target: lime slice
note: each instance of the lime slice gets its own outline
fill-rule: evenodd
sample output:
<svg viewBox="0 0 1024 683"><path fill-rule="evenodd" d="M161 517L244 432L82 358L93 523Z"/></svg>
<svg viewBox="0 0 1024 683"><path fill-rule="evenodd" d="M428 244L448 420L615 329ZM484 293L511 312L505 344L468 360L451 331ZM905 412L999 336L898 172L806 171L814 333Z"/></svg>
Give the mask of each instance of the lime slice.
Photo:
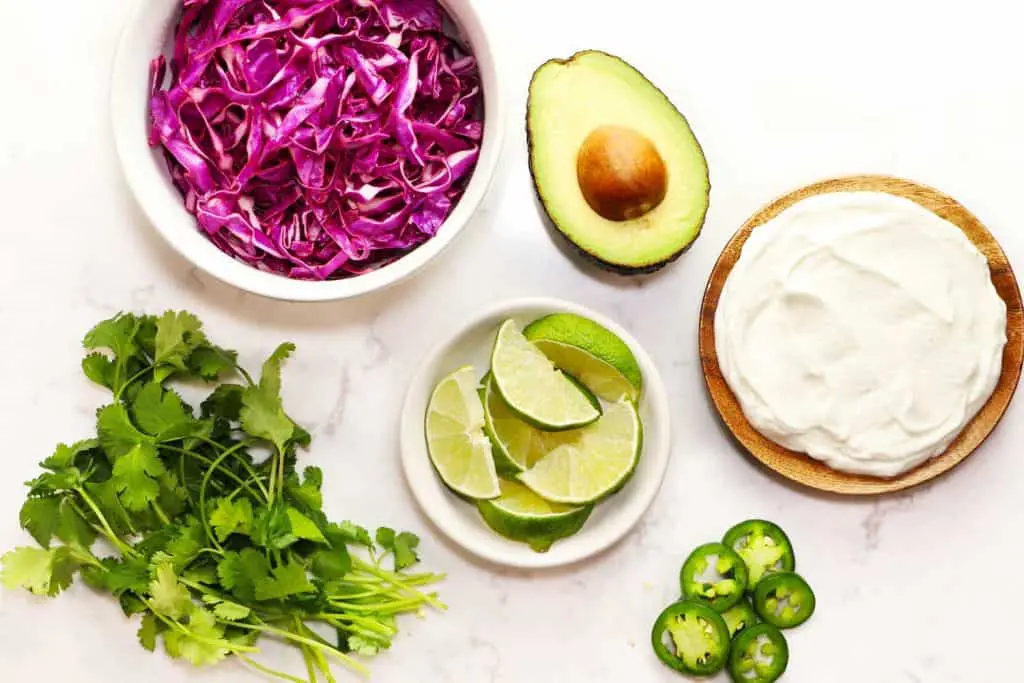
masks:
<svg viewBox="0 0 1024 683"><path fill-rule="evenodd" d="M491 356L491 372L497 389L511 410L529 423L541 429L555 431L578 428L596 421L602 415L598 401L554 366L552 362L534 345L524 337L513 320L507 320L499 328Z"/></svg>
<svg viewBox="0 0 1024 683"><path fill-rule="evenodd" d="M499 474L506 476L513 476L526 470L538 461L548 451L547 438L551 433L539 430L519 418L508 406L497 391L489 374L483 381L482 397L485 417L485 431L491 440L493 457Z"/></svg>
<svg viewBox="0 0 1024 683"><path fill-rule="evenodd" d="M625 396L636 402L640 396L643 384L642 372L634 355L627 344L615 334L594 321L574 314L558 313L543 317L527 326L524 331L524 336L531 341L561 370L575 377L598 396L609 401L616 401Z"/></svg>
<svg viewBox="0 0 1024 683"><path fill-rule="evenodd" d="M484 431L484 412L477 390L476 376L473 367L464 366L441 380L432 393L427 409L425 429L429 458L445 485L460 495L473 499L490 499L500 496L499 484L491 451L491 444Z"/></svg>
<svg viewBox="0 0 1024 683"><path fill-rule="evenodd" d="M592 506L579 507L563 505L546 501L521 484L510 481L501 481L501 496L497 499L478 502L478 509L489 527L503 537L528 544L534 551L541 553L547 552L555 542L574 535L583 527L593 510Z"/></svg>
<svg viewBox="0 0 1024 683"><path fill-rule="evenodd" d="M626 398L605 408L602 418L592 425L576 431L557 435L565 440L552 449L531 468L519 476L520 481L546 500L566 504L586 504L596 502L618 491L630 478L639 460L642 448L643 431L635 405Z"/></svg>

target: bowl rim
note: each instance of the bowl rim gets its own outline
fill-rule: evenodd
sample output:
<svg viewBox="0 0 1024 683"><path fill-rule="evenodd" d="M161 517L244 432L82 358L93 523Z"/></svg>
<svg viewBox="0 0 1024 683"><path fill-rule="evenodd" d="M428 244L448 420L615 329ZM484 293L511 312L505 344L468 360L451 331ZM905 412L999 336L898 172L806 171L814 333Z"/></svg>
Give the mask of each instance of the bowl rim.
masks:
<svg viewBox="0 0 1024 683"><path fill-rule="evenodd" d="M751 457L768 469L789 480L818 491L849 496L874 496L898 492L922 485L950 472L975 452L997 427L1014 397L1024 364L1024 305L1016 278L1008 258L995 237L978 218L954 198L928 185L889 175L863 174L828 178L792 190L776 198L748 218L723 248L708 278L698 320L699 352L707 391L718 415L731 435ZM787 208L812 195L847 191L878 191L909 199L959 228L987 259L993 285L1007 306L1007 337L998 384L978 413L963 428L944 452L895 477L879 477L836 470L803 453L790 450L767 438L751 425L720 369L716 345L715 315L724 286L751 232Z"/></svg>
<svg viewBox="0 0 1024 683"><path fill-rule="evenodd" d="M420 511L442 535L471 555L490 563L518 569L546 569L578 564L609 549L629 534L646 514L660 491L665 478L672 450L671 410L666 388L656 364L634 335L603 313L574 302L548 297L524 297L500 300L477 310L431 347L421 360L408 385L400 418L400 461L406 482ZM525 544L504 539L491 530L477 517L469 522L456 506L473 506L446 489L430 463L423 434L423 421L430 395L437 380L448 373L440 364L451 349L476 328L492 320L496 332L500 319L520 315L542 315L559 312L573 313L592 319L620 337L632 350L643 372L644 384L641 409L650 415L644 423L644 443L640 465L627 487L601 506L621 501L609 514L598 519L592 518L584 528L574 536L554 545L547 553L536 553Z"/></svg>
<svg viewBox="0 0 1024 683"><path fill-rule="evenodd" d="M126 183L148 222L183 259L226 284L267 298L287 301L310 302L350 299L387 288L418 273L445 251L473 218L493 184L506 137L506 111L500 89L500 44L493 36L472 0L439 0L467 37L472 33L474 55L478 57L484 101L483 136L479 158L462 196L435 236L393 262L368 273L340 280L316 281L297 280L259 270L223 252L200 232L194 217L184 207L181 197L159 165L147 141L148 106L138 107L138 93L148 91L140 75L148 71L152 50L144 49L161 34L166 35L180 0L141 0L128 17L118 41L111 72L108 102L116 152ZM162 2L169 9L166 20L159 11ZM145 62L138 59L141 52L146 52ZM156 22L162 27L157 33L153 27Z"/></svg>

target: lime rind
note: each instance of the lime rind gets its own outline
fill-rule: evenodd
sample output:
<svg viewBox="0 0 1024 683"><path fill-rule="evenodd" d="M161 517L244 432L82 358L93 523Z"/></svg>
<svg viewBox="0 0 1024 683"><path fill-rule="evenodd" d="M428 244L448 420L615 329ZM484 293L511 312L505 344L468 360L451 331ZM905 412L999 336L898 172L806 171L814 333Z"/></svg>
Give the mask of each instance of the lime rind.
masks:
<svg viewBox="0 0 1024 683"><path fill-rule="evenodd" d="M474 500L493 499L501 494L490 441L484 431L485 420L483 407L477 392L478 385L474 369L470 366L463 366L440 381L433 391L429 401L425 421L425 435L429 457L434 468L445 485L460 496Z"/></svg>
<svg viewBox="0 0 1024 683"><path fill-rule="evenodd" d="M602 411L599 400L556 367L544 353L522 335L514 320L506 320L498 329L491 356L491 371L496 389L510 409L526 422L544 431L559 431L580 428L597 421L601 417Z"/></svg>
<svg viewBox="0 0 1024 683"><path fill-rule="evenodd" d="M624 395L635 402L639 401L643 387L643 375L637 359L628 345L620 337L593 320L572 313L555 313L543 317L529 324L524 330L523 335L538 346L558 368L578 379L598 396L608 401L617 401Z"/></svg>
<svg viewBox="0 0 1024 683"><path fill-rule="evenodd" d="M503 480L500 484L502 494L499 498L477 502L480 514L489 527L504 538L529 545L536 553L547 553L557 541L573 536L583 528L593 510L593 506L569 506L549 502L538 496L526 487L516 482Z"/></svg>

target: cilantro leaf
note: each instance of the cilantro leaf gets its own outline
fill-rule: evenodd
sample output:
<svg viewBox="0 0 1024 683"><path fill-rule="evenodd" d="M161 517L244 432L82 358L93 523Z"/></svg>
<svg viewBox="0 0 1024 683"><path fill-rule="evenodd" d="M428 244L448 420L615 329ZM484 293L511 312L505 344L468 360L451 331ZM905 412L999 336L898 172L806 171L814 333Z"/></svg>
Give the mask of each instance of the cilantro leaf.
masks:
<svg viewBox="0 0 1024 683"><path fill-rule="evenodd" d="M195 419L175 391L165 390L159 382L149 382L143 386L134 400L132 410L135 422L145 433L162 440L168 440L168 437L177 438L187 435L194 429Z"/></svg>
<svg viewBox="0 0 1024 683"><path fill-rule="evenodd" d="M262 507L256 513L251 537L254 544L263 547L279 550L287 548L298 540L297 536L293 533L291 521L286 507L278 502L269 507Z"/></svg>
<svg viewBox="0 0 1024 683"><path fill-rule="evenodd" d="M202 325L196 316L187 312L166 311L156 322L155 349L155 363L159 366L153 375L158 382L165 379L176 371L188 372L186 361L196 347L206 342L205 335L201 332Z"/></svg>
<svg viewBox="0 0 1024 683"><path fill-rule="evenodd" d="M49 549L51 540L55 536L69 545L86 550L92 545L96 537L96 532L81 516L75 509L69 498L51 497L29 498L22 507L19 516L22 528L26 529L41 546Z"/></svg>
<svg viewBox="0 0 1024 683"><path fill-rule="evenodd" d="M203 596L203 602L213 607L213 613L217 618L232 621L237 621L248 618L252 612L250 608L234 602L228 601L213 595L207 594Z"/></svg>
<svg viewBox="0 0 1024 683"><path fill-rule="evenodd" d="M112 558L105 558L101 561L107 571L103 576L103 582L106 589L117 597L129 590L140 595L149 592L150 582L149 563L137 558L116 559Z"/></svg>
<svg viewBox="0 0 1024 683"><path fill-rule="evenodd" d="M324 581L332 581L341 579L351 570L352 562L346 547L342 546L320 550L313 555L311 569L315 576Z"/></svg>
<svg viewBox="0 0 1024 683"><path fill-rule="evenodd" d="M189 516L184 523L177 526L175 536L168 542L163 551L170 559L175 570L180 571L194 559L206 545L206 534L201 522L196 516Z"/></svg>
<svg viewBox="0 0 1024 683"><path fill-rule="evenodd" d="M375 656L390 646L390 640L379 634L365 631L349 635L347 640L350 651L363 656Z"/></svg>
<svg viewBox="0 0 1024 683"><path fill-rule="evenodd" d="M105 406L98 411L97 428L101 445L112 461L116 461L140 444L152 444L154 439L139 431L132 422L124 405L118 403Z"/></svg>
<svg viewBox="0 0 1024 683"><path fill-rule="evenodd" d="M256 582L270 576L270 566L265 556L260 552L252 548L246 548L240 552L227 551L217 567L217 574L223 587L242 600L255 600L255 590Z"/></svg>
<svg viewBox="0 0 1024 683"><path fill-rule="evenodd" d="M201 413L203 417L217 417L231 422L239 421L242 404L243 387L236 384L221 384L201 403Z"/></svg>
<svg viewBox="0 0 1024 683"><path fill-rule="evenodd" d="M86 491L93 500L115 533L119 536L126 536L135 532L131 517L120 500L118 493L118 482L113 478L99 483L87 481L84 485Z"/></svg>
<svg viewBox="0 0 1024 683"><path fill-rule="evenodd" d="M156 612L172 619L180 620L191 613L195 606L188 589L178 582L173 567L169 564L161 564L156 569L155 576L149 585L150 601L152 607Z"/></svg>
<svg viewBox="0 0 1024 683"><path fill-rule="evenodd" d="M139 641L143 648L151 652L155 651L156 639L160 631L160 623L152 612L144 615L137 633Z"/></svg>
<svg viewBox="0 0 1024 683"><path fill-rule="evenodd" d="M191 503L188 492L178 476L167 470L163 475L159 477L160 491L158 498L158 504L168 517L173 519L184 513Z"/></svg>
<svg viewBox="0 0 1024 683"><path fill-rule="evenodd" d="M416 550L420 542L419 537L409 532L404 532L397 534L391 529L387 527L382 527L377 530L376 539L379 546L393 555L395 571L400 571L417 563L419 560Z"/></svg>
<svg viewBox="0 0 1024 683"><path fill-rule="evenodd" d="M232 499L222 498L217 501L217 506L209 518L209 522L216 532L219 541L224 542L233 532L247 535L251 533L253 522L253 511L251 501L246 498L238 498Z"/></svg>
<svg viewBox="0 0 1024 683"><path fill-rule="evenodd" d="M234 369L237 365L237 352L212 345L207 344L196 347L187 360L188 369L203 379L209 381L215 380L222 374Z"/></svg>
<svg viewBox="0 0 1024 683"><path fill-rule="evenodd" d="M243 404L240 415L242 426L249 434L269 441L275 445L280 453L284 452L289 441L295 435L295 423L284 413L280 393L280 383L281 365L295 349L294 343L286 343L279 346L264 363L259 385L245 388L242 397Z"/></svg>
<svg viewBox="0 0 1024 683"><path fill-rule="evenodd" d="M81 364L83 372L88 379L101 386L114 390L114 385L117 380L116 374L117 370L115 363L102 353L98 352L94 352L85 356L82 360Z"/></svg>
<svg viewBox="0 0 1024 683"><path fill-rule="evenodd" d="M195 583L199 583L212 586L216 586L219 582L216 565L208 562L193 562L182 574L183 578Z"/></svg>
<svg viewBox="0 0 1024 683"><path fill-rule="evenodd" d="M368 531L364 528L355 524L350 521L344 521L339 524L333 523L329 524L326 531L327 538L333 547L338 547L353 544L362 546L373 549L374 545Z"/></svg>
<svg viewBox="0 0 1024 683"><path fill-rule="evenodd" d="M82 515L69 498L65 498L60 506L56 534L59 539L69 546L88 551L97 538L97 532Z"/></svg>
<svg viewBox="0 0 1024 683"><path fill-rule="evenodd" d="M70 446L63 443L58 444L53 454L43 461L40 465L44 468L56 472L74 466L79 455L88 451L98 448L101 445L97 439L80 440Z"/></svg>
<svg viewBox="0 0 1024 683"><path fill-rule="evenodd" d="M29 488L29 496L50 496L63 492L72 490L83 483L83 475L77 468L71 467L57 472L45 473L26 483Z"/></svg>
<svg viewBox="0 0 1024 683"><path fill-rule="evenodd" d="M395 563L395 570L400 571L418 563L419 559L416 549L418 548L420 541L419 537L409 532L402 532L396 537L393 550Z"/></svg>
<svg viewBox="0 0 1024 683"><path fill-rule="evenodd" d="M114 359L103 371L101 384L107 386L115 392L120 391L127 380L130 362L137 359L140 349L136 342L136 338L141 322L136 315L120 313L115 316L101 322L88 332L83 340L83 346L90 350L107 349L113 353ZM94 382L98 361L88 361L88 369L83 363L83 369Z"/></svg>
<svg viewBox="0 0 1024 683"><path fill-rule="evenodd" d="M306 467L303 473L303 480L300 484L298 475L292 474L287 477L285 483L285 491L289 498L302 509L318 511L322 509L322 497L321 488L324 475L319 467Z"/></svg>
<svg viewBox="0 0 1024 683"><path fill-rule="evenodd" d="M44 548L49 548L51 540L56 533L59 521L62 498L57 497L28 498L19 512L19 519L21 527L29 532L36 541Z"/></svg>
<svg viewBox="0 0 1024 683"><path fill-rule="evenodd" d="M315 592L315 588L308 579L305 568L300 564L289 560L271 570L271 577L265 577L258 579L255 583L255 596L257 600L269 600L280 599L299 594L311 592Z"/></svg>
<svg viewBox="0 0 1024 683"><path fill-rule="evenodd" d="M3 568L0 572L0 583L10 589L24 588L39 596L56 596L71 584L77 564L71 555L69 548L61 546L47 550L35 547L19 547L5 554L0 558Z"/></svg>
<svg viewBox="0 0 1024 683"><path fill-rule="evenodd" d="M210 612L197 608L189 617L187 631L166 630L163 635L165 648L170 656L183 659L196 666L215 665L226 657L231 647L231 643L224 639L224 631Z"/></svg>
<svg viewBox="0 0 1024 683"><path fill-rule="evenodd" d="M122 504L129 510L134 511L144 510L159 496L160 488L157 478L164 474L166 470L161 462L153 445L148 443L139 443L114 462L113 475Z"/></svg>
<svg viewBox="0 0 1024 683"><path fill-rule="evenodd" d="M139 327L140 321L135 315L122 312L109 319L100 322L87 333L83 341L83 346L88 349L107 349L111 351L118 357L125 357L133 355L139 350L135 342L135 337Z"/></svg>
<svg viewBox="0 0 1024 683"><path fill-rule="evenodd" d="M138 330L135 336L135 342L146 355L151 358L155 358L156 352L157 317L153 315L138 315Z"/></svg>
<svg viewBox="0 0 1024 683"><path fill-rule="evenodd" d="M318 543L327 543L327 540L314 522L300 512L296 508L288 506L287 510L287 514L291 527L291 533L299 539L309 540Z"/></svg>

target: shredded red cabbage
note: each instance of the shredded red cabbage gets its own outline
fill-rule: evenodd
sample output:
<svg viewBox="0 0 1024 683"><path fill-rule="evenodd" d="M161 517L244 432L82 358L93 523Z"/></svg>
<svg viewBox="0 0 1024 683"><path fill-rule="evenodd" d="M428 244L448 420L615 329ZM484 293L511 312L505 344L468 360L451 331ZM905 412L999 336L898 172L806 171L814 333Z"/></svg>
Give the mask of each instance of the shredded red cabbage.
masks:
<svg viewBox="0 0 1024 683"><path fill-rule="evenodd" d="M165 87L168 65L162 55L153 60L150 143L163 149L173 181L203 232L223 251L259 269L296 279L323 280L354 276L393 261L433 237L463 193L477 161L483 132L481 88L477 65L467 48L447 30L447 18L436 0L183 0L182 16L175 29L169 84Z"/></svg>

